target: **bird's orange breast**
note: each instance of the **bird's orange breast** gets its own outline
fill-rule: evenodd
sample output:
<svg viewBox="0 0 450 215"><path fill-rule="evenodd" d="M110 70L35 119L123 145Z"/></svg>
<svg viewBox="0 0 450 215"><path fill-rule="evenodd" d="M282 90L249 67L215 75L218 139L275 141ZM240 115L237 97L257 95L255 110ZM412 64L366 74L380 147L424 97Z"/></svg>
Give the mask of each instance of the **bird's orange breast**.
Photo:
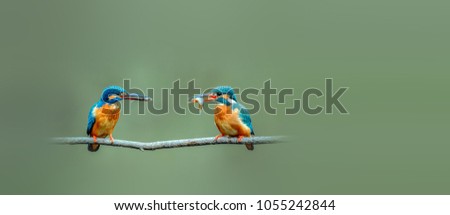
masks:
<svg viewBox="0 0 450 215"><path fill-rule="evenodd" d="M93 126L91 135L104 138L112 133L119 118L120 114L120 106L119 106L115 104L106 104L102 106L102 107L94 109L95 113L95 122Z"/></svg>
<svg viewBox="0 0 450 215"><path fill-rule="evenodd" d="M239 111L238 109L232 110L230 106L222 105L217 105L215 109L215 118L214 116L216 126L221 133L221 134L231 136L233 137L238 136L244 136L249 137L251 136L251 132L250 128L243 123L239 117Z"/></svg>

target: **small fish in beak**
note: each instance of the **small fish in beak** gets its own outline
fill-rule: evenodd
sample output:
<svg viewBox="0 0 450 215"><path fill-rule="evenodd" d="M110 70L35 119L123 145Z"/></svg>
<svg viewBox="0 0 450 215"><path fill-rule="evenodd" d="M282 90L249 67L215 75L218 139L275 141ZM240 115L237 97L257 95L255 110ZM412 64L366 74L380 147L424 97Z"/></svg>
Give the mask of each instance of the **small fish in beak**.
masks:
<svg viewBox="0 0 450 215"><path fill-rule="evenodd" d="M204 101L204 96L202 95L195 95L193 99L192 98L191 102L194 103L194 108L196 103L198 104L198 106L197 108L200 110L202 110Z"/></svg>

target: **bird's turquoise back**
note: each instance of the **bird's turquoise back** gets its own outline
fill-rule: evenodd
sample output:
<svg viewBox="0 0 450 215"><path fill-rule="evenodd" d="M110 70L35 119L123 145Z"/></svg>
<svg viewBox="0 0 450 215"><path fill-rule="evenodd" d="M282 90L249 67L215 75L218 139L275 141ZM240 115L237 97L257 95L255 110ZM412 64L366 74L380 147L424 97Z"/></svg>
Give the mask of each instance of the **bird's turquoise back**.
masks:
<svg viewBox="0 0 450 215"><path fill-rule="evenodd" d="M99 101L91 107L88 116L88 121L86 133L89 137L91 135L93 126L95 123L96 117L95 119L95 114L93 110L97 107L98 108L104 105L105 103L101 100Z"/></svg>
<svg viewBox="0 0 450 215"><path fill-rule="evenodd" d="M232 110L238 109L239 111L239 117L244 124L249 127L251 131L251 135L254 135L254 132L250 115L247 109L237 102L233 102L232 106Z"/></svg>

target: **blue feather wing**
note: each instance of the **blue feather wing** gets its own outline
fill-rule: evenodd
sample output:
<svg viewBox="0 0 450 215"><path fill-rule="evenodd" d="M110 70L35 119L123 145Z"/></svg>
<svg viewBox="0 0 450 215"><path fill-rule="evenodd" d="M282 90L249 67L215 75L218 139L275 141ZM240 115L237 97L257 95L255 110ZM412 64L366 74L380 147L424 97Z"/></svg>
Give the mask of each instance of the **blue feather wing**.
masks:
<svg viewBox="0 0 450 215"><path fill-rule="evenodd" d="M95 122L95 113L93 113L94 108L98 105L96 104L94 104L90 109L88 117L88 121L86 133L89 137L92 131L93 126Z"/></svg>
<svg viewBox="0 0 450 215"><path fill-rule="evenodd" d="M239 117L244 124L249 127L251 131L251 135L254 135L254 132L250 115L247 109L241 105L237 103L234 103L233 105L233 109L238 108L239 112Z"/></svg>

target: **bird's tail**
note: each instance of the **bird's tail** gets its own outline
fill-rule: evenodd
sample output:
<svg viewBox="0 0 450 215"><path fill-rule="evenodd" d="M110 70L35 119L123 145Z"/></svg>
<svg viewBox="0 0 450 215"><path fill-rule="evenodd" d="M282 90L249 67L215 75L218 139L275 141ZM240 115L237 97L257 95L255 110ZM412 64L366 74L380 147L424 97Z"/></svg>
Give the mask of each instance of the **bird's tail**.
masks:
<svg viewBox="0 0 450 215"><path fill-rule="evenodd" d="M248 150L253 151L254 150L254 146L253 143L246 143L245 145ZM251 135L252 137L255 135L252 129L251 131Z"/></svg>
<svg viewBox="0 0 450 215"><path fill-rule="evenodd" d="M88 144L88 151L93 152L95 152L99 150L100 146L98 143L94 143L92 144Z"/></svg>

